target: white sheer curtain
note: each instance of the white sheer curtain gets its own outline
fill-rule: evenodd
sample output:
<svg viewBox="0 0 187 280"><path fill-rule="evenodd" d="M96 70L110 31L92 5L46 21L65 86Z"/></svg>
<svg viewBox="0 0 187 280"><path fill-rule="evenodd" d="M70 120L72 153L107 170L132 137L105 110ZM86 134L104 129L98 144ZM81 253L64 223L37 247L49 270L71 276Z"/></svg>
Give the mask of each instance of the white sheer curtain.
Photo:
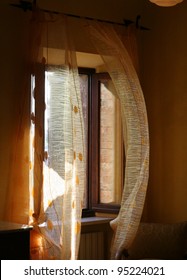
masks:
<svg viewBox="0 0 187 280"><path fill-rule="evenodd" d="M48 14L43 14L42 18L35 15L33 22L37 29L37 23L42 22L43 27L39 45L33 45L33 49L39 47L40 51L34 51L40 55L34 58L34 70L33 74L35 81L33 88L33 100L35 111L31 113L34 124L32 139L34 139L34 148L31 147L31 151L33 162L31 170L30 204L31 222L34 226L34 231L32 232L31 253L32 259L77 259L79 245L81 226L81 218L83 201L85 176L85 161L84 132L79 79L76 61L76 57L68 25L65 17L61 16L55 16ZM45 119L45 135L43 127ZM42 154L45 148L44 157Z"/></svg>
<svg viewBox="0 0 187 280"><path fill-rule="evenodd" d="M145 102L139 80L131 59L127 50L129 46L128 38L121 40L121 38L112 26L96 22L92 22L87 25L90 36L95 47L102 58L115 86L116 92L121 104L125 150L126 161L125 166L125 181L120 211L118 217L110 223L114 231L114 237L111 252L111 258L116 259L120 258L123 251L128 249L134 239L141 217L147 188L149 157L149 140L148 123Z"/></svg>

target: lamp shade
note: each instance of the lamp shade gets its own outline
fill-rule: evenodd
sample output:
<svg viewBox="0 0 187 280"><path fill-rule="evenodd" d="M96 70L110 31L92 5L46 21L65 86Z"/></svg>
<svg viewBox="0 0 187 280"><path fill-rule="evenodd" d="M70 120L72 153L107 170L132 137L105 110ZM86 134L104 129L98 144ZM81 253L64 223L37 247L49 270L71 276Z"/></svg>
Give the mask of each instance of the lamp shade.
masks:
<svg viewBox="0 0 187 280"><path fill-rule="evenodd" d="M148 0L151 2L157 4L155 5L166 7L173 6L179 3L183 2L183 0Z"/></svg>

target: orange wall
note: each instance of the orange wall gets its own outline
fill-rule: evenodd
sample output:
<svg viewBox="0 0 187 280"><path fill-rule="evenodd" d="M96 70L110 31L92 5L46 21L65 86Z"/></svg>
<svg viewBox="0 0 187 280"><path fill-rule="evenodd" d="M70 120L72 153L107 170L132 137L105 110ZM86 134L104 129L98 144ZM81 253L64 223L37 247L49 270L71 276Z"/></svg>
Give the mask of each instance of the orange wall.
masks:
<svg viewBox="0 0 187 280"><path fill-rule="evenodd" d="M145 32L142 39L141 74L142 85L145 96L147 106L149 122L151 147L150 162L150 176L146 207L147 219L151 221L162 221L169 222L187 220L187 120L187 35L187 23L186 19L187 5L186 1L172 8L161 8L145 1L142 17L143 16L146 25L150 27L152 31Z"/></svg>
<svg viewBox="0 0 187 280"><path fill-rule="evenodd" d="M6 190L8 186L9 171L11 150L12 144L13 128L16 121L15 114L18 109L17 102L19 97L21 81L24 74L23 72L23 68L25 45L25 40L27 24L26 16L23 12L21 13L15 9L15 12L9 5L9 1L2 0L0 4L0 32L1 36L0 51L0 81L1 79L0 94L1 98L0 105L0 191L1 205L6 203ZM4 207L0 207L0 220L3 214L1 210Z"/></svg>

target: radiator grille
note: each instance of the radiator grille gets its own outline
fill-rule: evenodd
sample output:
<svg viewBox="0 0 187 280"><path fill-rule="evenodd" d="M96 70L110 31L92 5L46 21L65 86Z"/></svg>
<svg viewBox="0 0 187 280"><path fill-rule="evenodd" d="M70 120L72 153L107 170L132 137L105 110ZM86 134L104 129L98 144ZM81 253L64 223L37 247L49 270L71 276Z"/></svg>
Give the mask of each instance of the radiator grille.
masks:
<svg viewBox="0 0 187 280"><path fill-rule="evenodd" d="M102 232L94 232L92 233L87 233L81 234L80 244L79 253L79 260L100 260L105 259L104 244L104 233Z"/></svg>

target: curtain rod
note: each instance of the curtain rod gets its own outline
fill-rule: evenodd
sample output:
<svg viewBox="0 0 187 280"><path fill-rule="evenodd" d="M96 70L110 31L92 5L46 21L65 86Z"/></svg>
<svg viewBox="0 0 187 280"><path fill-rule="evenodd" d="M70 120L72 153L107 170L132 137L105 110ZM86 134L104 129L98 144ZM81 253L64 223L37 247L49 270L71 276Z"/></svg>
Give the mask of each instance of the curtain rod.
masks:
<svg viewBox="0 0 187 280"><path fill-rule="evenodd" d="M136 28L142 30L151 30L148 28L140 25L140 20L141 16L139 15L138 14L135 21L134 21L127 19L123 19L123 23L116 22L107 20L97 19L99 18L86 17L86 16L84 17L77 15L66 13L40 8L38 8L42 11L48 13L58 14L62 14L66 16L76 18L90 20L95 20L101 22L127 27L131 24L135 23ZM27 1L21 0L19 4L15 4L13 3L9 5L11 6L22 9L24 12L28 11L32 11L36 5L36 0L33 0L33 3Z"/></svg>

